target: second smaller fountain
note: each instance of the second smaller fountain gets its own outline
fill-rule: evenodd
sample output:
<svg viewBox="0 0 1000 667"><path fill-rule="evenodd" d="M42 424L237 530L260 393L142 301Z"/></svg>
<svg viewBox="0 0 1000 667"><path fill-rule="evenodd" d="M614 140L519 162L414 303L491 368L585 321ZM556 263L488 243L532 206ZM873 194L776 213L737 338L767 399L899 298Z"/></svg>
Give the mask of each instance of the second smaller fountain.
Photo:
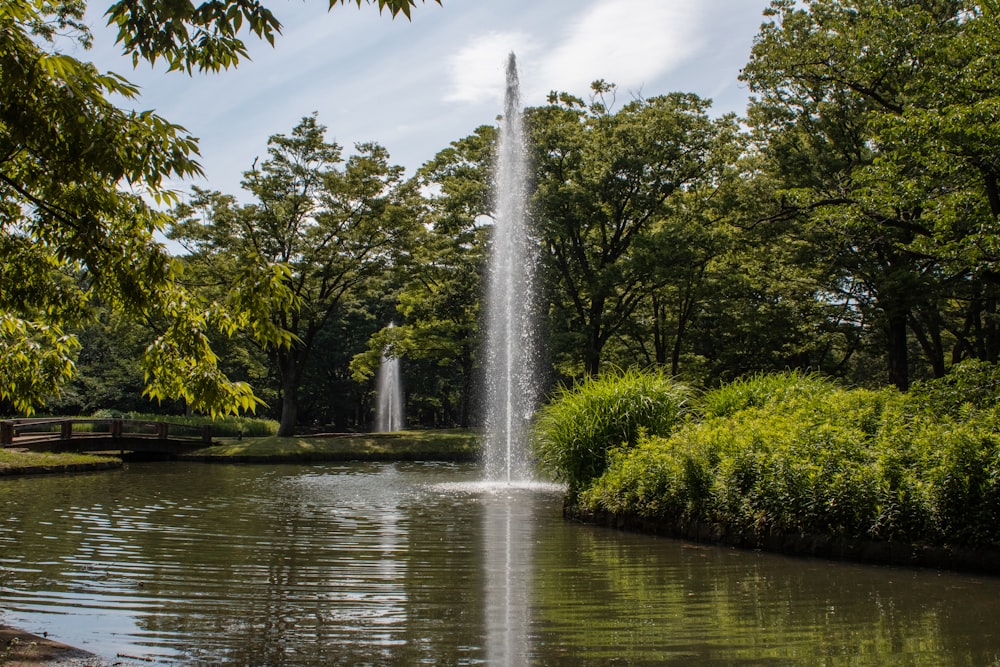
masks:
<svg viewBox="0 0 1000 667"><path fill-rule="evenodd" d="M400 364L400 358L383 353L377 377L376 390L376 416L374 428L374 432L391 432L403 430L405 426L405 416Z"/></svg>

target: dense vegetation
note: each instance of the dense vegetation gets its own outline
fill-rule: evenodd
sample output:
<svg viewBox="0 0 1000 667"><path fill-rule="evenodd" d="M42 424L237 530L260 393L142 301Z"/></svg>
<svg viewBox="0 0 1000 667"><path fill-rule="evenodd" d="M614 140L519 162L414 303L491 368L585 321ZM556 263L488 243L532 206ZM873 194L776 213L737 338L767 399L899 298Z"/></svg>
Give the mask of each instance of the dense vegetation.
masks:
<svg viewBox="0 0 1000 667"><path fill-rule="evenodd" d="M97 410L92 417L99 418L117 418L144 421L158 421L198 428L205 426L210 426L213 437L261 437L277 435L278 423L273 420L269 420L242 416L217 416L213 418L202 416L165 415L149 413L121 412L110 410Z"/></svg>
<svg viewBox="0 0 1000 667"><path fill-rule="evenodd" d="M569 483L573 501L583 510L672 522L679 525L716 524L751 535L813 534L838 538L899 541L956 546L1000 547L1000 406L1000 375L993 366L967 361L949 378L918 384L908 395L893 389L848 389L829 379L795 372L752 376L711 390L687 403L667 402L674 419L637 419L644 428L618 431L596 430L579 420L574 406L602 400L611 393L623 397L616 410L623 414L648 414L647 402L666 392L683 395L688 391L652 374L641 382L614 374L587 383L546 408L537 433L537 450L549 469ZM630 393L618 390L623 383L635 388Z"/></svg>
<svg viewBox="0 0 1000 667"><path fill-rule="evenodd" d="M1000 352L1000 232L1000 144L994 116L1000 89L992 56L1000 39L996 5L960 1L774 0L741 77L754 96L743 118L713 114L710 100L677 91L618 103L614 84L597 80L586 99L565 91L526 111L535 189L529 204L541 253L549 387L585 382L603 368L655 367L695 388L719 387L752 373L801 369L864 387L880 416L909 415L915 398L893 394L947 375L965 361L996 363ZM81 1L4 0L0 15L0 84L5 102L0 126L0 247L0 415L36 410L89 415L98 410L216 414L249 410L278 421L283 435L313 427L363 430L370 424L374 372L385 349L402 358L410 421L427 427L477 424L480 288L493 208L490 183L495 127L471 128L409 178L377 142L344 152L314 115L271 137L260 165L247 165L245 205L232 194L197 189L181 202L161 186L165 179L197 173L195 140L156 115L123 113L107 99L137 93L127 83L58 52L55 31L89 42ZM258 2L188 5L165 32L158 31L166 3L114 4L123 45L141 59L164 59L179 70L227 68L245 54L238 28L271 40L278 21ZM189 250L171 258L152 237L164 231ZM414 1L378 1L378 6L407 15ZM82 150L99 130L106 152ZM829 400L864 401L852 392Z"/></svg>

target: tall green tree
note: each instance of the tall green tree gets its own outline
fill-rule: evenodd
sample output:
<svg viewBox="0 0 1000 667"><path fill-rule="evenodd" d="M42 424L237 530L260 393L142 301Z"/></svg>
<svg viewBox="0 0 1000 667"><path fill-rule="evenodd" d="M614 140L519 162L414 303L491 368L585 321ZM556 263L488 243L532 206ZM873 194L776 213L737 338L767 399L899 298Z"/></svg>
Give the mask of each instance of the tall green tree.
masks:
<svg viewBox="0 0 1000 667"><path fill-rule="evenodd" d="M613 86L598 80L590 105L566 93L550 97L550 106L529 110L528 118L537 183L535 209L549 269L557 285L559 320L565 328L565 335L577 336L583 372L597 374L606 343L624 329L662 277L652 254L660 251L650 237L670 214L673 198L714 173L713 150L736 130L734 118L709 119L709 102L693 95L677 93L629 102L617 110L612 109Z"/></svg>
<svg viewBox="0 0 1000 667"><path fill-rule="evenodd" d="M408 250L416 218L409 206L416 189L403 179L403 167L390 165L388 151L376 144L358 144L357 153L344 160L341 146L325 141L325 129L313 115L305 117L289 135L273 135L269 140L268 157L260 166L244 173L243 185L255 202L241 207L233 199L202 191L193 203L180 208L183 218L169 233L190 246L202 261L226 269L236 266L263 267L262 271L283 271L291 299L256 303L254 307L265 310L272 326L289 337L289 344L271 348L281 390L280 435L292 435L298 422L298 391L321 334L373 277L377 277L396 261L398 255Z"/></svg>
<svg viewBox="0 0 1000 667"><path fill-rule="evenodd" d="M944 373L945 337L961 349L995 349L995 344L969 341L971 332L990 333L981 324L995 315L996 287L991 268L995 239L996 145L989 128L998 88L981 49L998 39L996 4L943 0L918 0L904 3L881 0L820 0L803 5L787 0L772 2L772 21L762 27L743 77L755 94L749 117L786 185L775 205L774 220L784 216L798 218L806 235L826 242L825 252L837 259L839 271L830 293L861 285L857 307L868 312L882 343L889 382L906 389L911 375L910 340L918 340L935 374ZM964 316L954 312L955 298L966 303Z"/></svg>
<svg viewBox="0 0 1000 667"><path fill-rule="evenodd" d="M167 218L146 202L169 202L173 198L163 179L201 173L194 159L197 141L155 114L121 111L107 100L110 95L134 96L137 90L117 75L99 73L92 66L56 52L52 47L55 35L72 35L85 46L91 38L82 23L83 4L24 1L0 4L0 189L0 396L26 412L58 391L72 375L78 340L69 329L92 315L95 303L141 321L156 323L159 335L145 353L146 392L154 398L183 398L205 412L253 407L255 401L248 385L231 382L219 369L203 331L210 329L229 329L247 322L241 314L203 304L187 295L175 280L174 263L153 236Z"/></svg>
<svg viewBox="0 0 1000 667"><path fill-rule="evenodd" d="M385 327L370 339L368 351L356 357L351 366L358 379L370 378L375 372L385 350L405 360L408 414L427 420L431 425L450 424L468 426L473 418L473 404L476 394L476 372L480 342L479 319L485 251L489 230L487 222L492 213L492 171L497 128L483 125L469 136L454 142L421 167L418 176L424 196L421 233L403 273L400 287L394 295L397 317L393 327Z"/></svg>

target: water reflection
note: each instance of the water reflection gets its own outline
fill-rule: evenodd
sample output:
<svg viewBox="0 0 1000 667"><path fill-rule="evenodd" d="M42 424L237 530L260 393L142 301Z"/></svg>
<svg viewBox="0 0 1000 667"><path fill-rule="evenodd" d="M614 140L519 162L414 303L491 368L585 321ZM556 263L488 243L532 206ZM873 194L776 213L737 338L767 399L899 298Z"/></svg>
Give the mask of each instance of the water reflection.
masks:
<svg viewBox="0 0 1000 667"><path fill-rule="evenodd" d="M484 579L484 599L486 626L486 656L489 664L510 666L527 664L527 656L530 652L528 641L530 597L532 578L533 525L529 518L523 515L525 504L515 494L528 492L508 490L501 487L485 496L483 519Z"/></svg>
<svg viewBox="0 0 1000 667"><path fill-rule="evenodd" d="M332 665L377 664L599 665L711 664L991 665L1000 656L1000 631L994 626L1000 600L1000 580L915 570L865 567L706 547L564 523L558 493L478 486L479 470L471 466L410 464L248 467L156 464L108 474L0 481L0 582L0 621L84 647L114 662L116 653L146 657L156 664Z"/></svg>
<svg viewBox="0 0 1000 667"><path fill-rule="evenodd" d="M491 665L517 665L526 664L528 628L528 613L530 585L531 533L530 526L524 522L515 523L513 498L506 494L493 494L486 499L484 518L484 572L485 576L484 601L486 612L486 656Z"/></svg>

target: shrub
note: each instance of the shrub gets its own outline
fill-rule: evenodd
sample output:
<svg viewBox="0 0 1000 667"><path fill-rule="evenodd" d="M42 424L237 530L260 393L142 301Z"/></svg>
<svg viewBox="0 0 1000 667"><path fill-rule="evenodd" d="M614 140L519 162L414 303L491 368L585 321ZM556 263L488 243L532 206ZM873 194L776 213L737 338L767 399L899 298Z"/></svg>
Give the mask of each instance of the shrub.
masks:
<svg viewBox="0 0 1000 667"><path fill-rule="evenodd" d="M705 393L698 402L698 411L707 418L727 416L748 408L760 407L790 400L808 400L816 396L826 394L836 387L832 381L816 374L809 374L798 371L791 371L786 373L756 374L739 379Z"/></svg>
<svg viewBox="0 0 1000 667"><path fill-rule="evenodd" d="M247 437L259 437L275 435L279 425L277 421L264 419L238 416L222 416L213 418L201 415L181 416L154 414L128 413L115 416L140 420L161 421L194 427L211 426L213 435L217 437L236 437L240 435Z"/></svg>
<svg viewBox="0 0 1000 667"><path fill-rule="evenodd" d="M634 513L658 519L713 522L765 533L811 533L856 538L882 538L926 534L933 512L921 482L897 464L916 458L905 443L902 455L881 437L908 420L904 397L896 391L846 390L825 379L757 376L741 382L733 391L719 390L726 400L708 404L710 417L690 422L666 439L648 439L635 449L615 456L606 473L581 494L581 504L590 509ZM805 392L792 391L794 386L804 386Z"/></svg>
<svg viewBox="0 0 1000 667"><path fill-rule="evenodd" d="M595 378L588 378L575 387L561 389L554 399L539 411L533 433L533 446L541 467L557 478L567 482L571 497L592 480L603 473L607 465L609 450L630 448L644 435L668 435L683 417L691 393L688 388L676 383L660 372L632 370L608 372Z"/></svg>
<svg viewBox="0 0 1000 667"><path fill-rule="evenodd" d="M593 510L599 509L621 514L632 514L650 518L679 520L702 520L707 513L707 505L712 488L711 472L714 468L711 449L697 447L690 441L680 437L643 436L633 449L616 449L611 452L609 465L604 474L579 495L580 505Z"/></svg>
<svg viewBox="0 0 1000 667"><path fill-rule="evenodd" d="M958 416L973 410L990 408L1000 400L1000 366L975 359L967 359L953 366L945 377L926 381L915 382L908 393L914 406L936 414Z"/></svg>
<svg viewBox="0 0 1000 667"><path fill-rule="evenodd" d="M733 529L768 534L821 534L835 537L902 541L1000 548L1000 409L992 400L992 368L972 368L962 377L933 383L909 396L893 390L848 390L824 379L793 374L753 377L704 395L700 419L689 419L665 437L642 436L636 445L612 450L605 470L577 492L581 507L663 520L721 523Z"/></svg>
<svg viewBox="0 0 1000 667"><path fill-rule="evenodd" d="M921 457L918 462L926 485L930 491L934 514L934 530L938 539L958 544L989 545L1000 546L1000 434L997 429L998 415L996 409L982 412L962 420L946 418L938 420L923 419L913 437L915 450Z"/></svg>

